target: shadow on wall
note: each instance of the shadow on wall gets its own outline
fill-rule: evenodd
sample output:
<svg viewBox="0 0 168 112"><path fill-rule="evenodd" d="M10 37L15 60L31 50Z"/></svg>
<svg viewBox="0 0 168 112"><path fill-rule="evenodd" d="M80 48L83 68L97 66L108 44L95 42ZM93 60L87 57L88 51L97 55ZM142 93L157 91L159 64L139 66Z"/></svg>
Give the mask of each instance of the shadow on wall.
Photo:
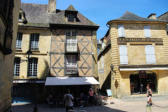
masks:
<svg viewBox="0 0 168 112"><path fill-rule="evenodd" d="M45 67L42 72L40 76L40 79L44 79L49 76L49 70L50 72L49 67L49 63L45 60L44 59Z"/></svg>
<svg viewBox="0 0 168 112"><path fill-rule="evenodd" d="M111 108L106 106L92 106L88 107L82 107L84 108L76 107L74 109L75 111L73 112L84 112L81 110L85 110L87 112L128 112L126 111L120 110ZM26 112L33 112L34 105L32 104L26 104L24 105L13 105L12 108L12 112L23 112L24 109L25 111ZM40 104L42 105L38 105L38 112L64 112L65 110L65 108L61 108L53 107L52 108L45 104Z"/></svg>

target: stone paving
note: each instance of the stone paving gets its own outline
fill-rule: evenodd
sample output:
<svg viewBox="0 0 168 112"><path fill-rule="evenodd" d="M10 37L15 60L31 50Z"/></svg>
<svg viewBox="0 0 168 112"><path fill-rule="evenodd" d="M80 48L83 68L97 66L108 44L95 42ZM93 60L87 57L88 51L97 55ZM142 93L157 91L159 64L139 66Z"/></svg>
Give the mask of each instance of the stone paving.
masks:
<svg viewBox="0 0 168 112"><path fill-rule="evenodd" d="M113 99L108 100L107 105L103 106L93 106L82 108L75 108L75 112L146 112L146 97L137 97L139 98L129 97L131 98L127 97L129 98L120 99L116 99L112 98ZM153 98L153 101L154 105L152 107L152 112L168 112L168 97L157 97L157 96ZM12 106L12 112L33 112L33 105L31 104L17 104ZM38 112L65 112L65 109L63 108L51 108L47 106L49 105L38 105ZM114 103L111 103L112 102Z"/></svg>

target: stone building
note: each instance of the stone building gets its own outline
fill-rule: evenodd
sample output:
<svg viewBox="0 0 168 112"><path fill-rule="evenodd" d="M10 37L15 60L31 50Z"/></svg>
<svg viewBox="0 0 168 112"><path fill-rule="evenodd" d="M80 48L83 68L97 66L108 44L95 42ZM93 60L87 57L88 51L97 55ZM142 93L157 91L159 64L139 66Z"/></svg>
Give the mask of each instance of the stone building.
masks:
<svg viewBox="0 0 168 112"><path fill-rule="evenodd" d="M42 99L43 95L45 95L46 90L53 93L54 89L61 86L78 85L90 85L90 80L97 81L93 78L97 76L97 44L96 33L99 26L94 23L85 17L71 5L65 10L56 9L56 0L49 0L48 5L32 4L28 4L22 3L19 18L19 27L16 46L15 61L14 81L15 87L14 85L13 93L14 97L28 97L24 99L29 100L39 97ZM39 94L36 92L38 91L45 94ZM49 86L55 86L48 90ZM21 91L24 91L25 94L22 94ZM62 94L61 91L56 93ZM36 97L35 93L39 95ZM29 90L35 90L35 92Z"/></svg>
<svg viewBox="0 0 168 112"><path fill-rule="evenodd" d="M17 21L20 4L20 0L1 0L0 7L0 112L5 112L10 109L11 103L11 93L12 81L13 75L12 77L13 71L13 63L15 48L15 43L17 31Z"/></svg>
<svg viewBox="0 0 168 112"><path fill-rule="evenodd" d="M102 40L108 40L105 38L109 37L111 44L109 44L105 41L105 46L106 46L102 52L98 57L99 63L104 60L104 74L99 73L99 78L101 85L105 84L104 83L106 78L110 75L111 85L111 89L114 96L119 97L132 95L137 94L144 94L146 91L146 84L150 84L154 94L165 95L163 94L168 94L168 88L166 85L168 84L167 79L168 81L168 62L167 57L168 59L168 40L166 30L166 22L158 19L155 16L155 14L151 14L148 18L143 18L127 11L123 16L117 19L108 22L109 28L108 35ZM112 60L107 65L108 60ZM107 46L111 45L111 47Z"/></svg>

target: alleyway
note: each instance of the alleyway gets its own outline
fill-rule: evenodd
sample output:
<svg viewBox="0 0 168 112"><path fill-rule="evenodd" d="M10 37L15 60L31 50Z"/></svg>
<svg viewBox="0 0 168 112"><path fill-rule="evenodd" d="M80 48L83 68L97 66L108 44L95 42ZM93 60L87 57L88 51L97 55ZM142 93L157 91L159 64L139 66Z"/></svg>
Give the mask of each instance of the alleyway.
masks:
<svg viewBox="0 0 168 112"><path fill-rule="evenodd" d="M97 106L81 108L75 108L75 112L108 112L145 112L146 109L145 104L146 106L145 96L141 96L143 97L130 97L124 98L120 100L116 99L112 99L108 101L108 105L102 106ZM152 112L168 112L168 96L154 96L153 99L154 104L157 104L152 107ZM13 105L12 109L13 111L11 112L33 112L33 105L29 104L24 104L26 105ZM39 111L37 112L65 112L65 109L63 108L50 108L46 105L38 105L39 108L38 109ZM110 104L110 102L112 102L115 104ZM81 111L84 110L86 111Z"/></svg>

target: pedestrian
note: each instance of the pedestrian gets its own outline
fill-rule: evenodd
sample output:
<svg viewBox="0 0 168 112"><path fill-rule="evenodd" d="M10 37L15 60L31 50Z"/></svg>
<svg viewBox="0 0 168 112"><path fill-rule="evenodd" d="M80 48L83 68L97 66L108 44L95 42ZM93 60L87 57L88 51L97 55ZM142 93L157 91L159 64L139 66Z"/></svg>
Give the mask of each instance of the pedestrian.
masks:
<svg viewBox="0 0 168 112"><path fill-rule="evenodd" d="M65 93L64 98L65 104L66 112L69 112L69 110L73 110L73 102L74 98L70 92L70 90L68 88L66 95Z"/></svg>
<svg viewBox="0 0 168 112"><path fill-rule="evenodd" d="M147 102L147 112L151 112L152 100L152 91L149 84L148 83L146 89L147 87L147 99L148 97Z"/></svg>
<svg viewBox="0 0 168 112"><path fill-rule="evenodd" d="M94 102L94 92L92 88L90 88L89 91L89 102L92 106Z"/></svg>

